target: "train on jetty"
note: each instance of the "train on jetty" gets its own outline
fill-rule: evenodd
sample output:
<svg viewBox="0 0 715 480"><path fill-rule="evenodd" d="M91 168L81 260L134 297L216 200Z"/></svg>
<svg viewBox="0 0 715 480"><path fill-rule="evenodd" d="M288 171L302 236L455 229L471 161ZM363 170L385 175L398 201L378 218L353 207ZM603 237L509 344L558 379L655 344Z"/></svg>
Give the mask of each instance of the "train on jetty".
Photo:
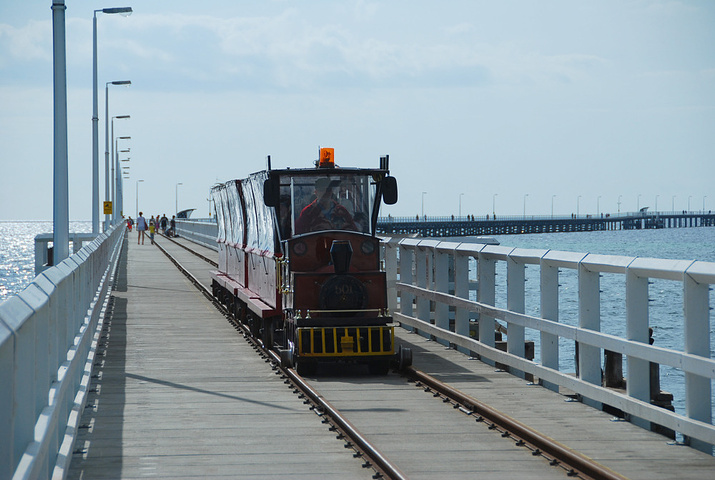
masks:
<svg viewBox="0 0 715 480"><path fill-rule="evenodd" d="M381 157L378 169L336 167L333 148L322 148L314 168L271 169L269 156L267 170L257 172L242 180L234 180L212 187L211 194L215 204L218 227L219 267L211 273L213 295L267 347L277 350L284 365L296 367L300 375L314 374L320 362L341 361L365 363L372 374L386 374L394 361L400 368L411 364L411 352L405 348L396 348L391 315L387 307L386 274L381 270L379 237L374 236L381 203L395 204L398 196L396 179L389 174L389 156Z"/></svg>

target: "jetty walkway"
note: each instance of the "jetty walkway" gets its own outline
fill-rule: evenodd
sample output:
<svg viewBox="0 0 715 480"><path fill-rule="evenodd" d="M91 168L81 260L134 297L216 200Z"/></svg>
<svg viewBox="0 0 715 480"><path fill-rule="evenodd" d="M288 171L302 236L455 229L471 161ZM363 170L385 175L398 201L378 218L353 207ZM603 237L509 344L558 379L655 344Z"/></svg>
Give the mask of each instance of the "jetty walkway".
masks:
<svg viewBox="0 0 715 480"><path fill-rule="evenodd" d="M365 467L275 374L269 365L154 245L137 245L135 233L125 241L94 364L92 388L88 395L70 465L68 478L297 478L372 478L373 471ZM713 478L715 458L691 448L669 444L668 439L585 405L560 394L532 384L428 339L405 332L399 334L400 341L413 347L414 366L495 407L624 476L632 479ZM349 413L356 427L399 465L409 478L568 478L566 473L492 433L476 429L478 424L465 422L460 412L439 403L416 415L413 404L432 396L413 387L409 395L406 380L393 372L381 379L350 371L342 375L324 374L311 379L313 385L339 409ZM207 282L210 265L160 238L201 283Z"/></svg>

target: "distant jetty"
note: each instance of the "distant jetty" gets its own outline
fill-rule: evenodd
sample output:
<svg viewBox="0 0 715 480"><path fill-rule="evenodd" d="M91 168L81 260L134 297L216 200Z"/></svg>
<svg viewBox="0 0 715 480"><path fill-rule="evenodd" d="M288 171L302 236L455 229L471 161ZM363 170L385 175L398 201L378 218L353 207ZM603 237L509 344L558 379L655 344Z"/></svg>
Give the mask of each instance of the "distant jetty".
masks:
<svg viewBox="0 0 715 480"><path fill-rule="evenodd" d="M417 235L427 237L450 237L517 234L597 231L606 230L627 230L715 226L715 215L711 212L660 212L648 213L645 209L640 212L615 215L606 214L563 217L545 216L495 216L477 217L473 216L457 217L381 217L378 221L376 233L386 235Z"/></svg>

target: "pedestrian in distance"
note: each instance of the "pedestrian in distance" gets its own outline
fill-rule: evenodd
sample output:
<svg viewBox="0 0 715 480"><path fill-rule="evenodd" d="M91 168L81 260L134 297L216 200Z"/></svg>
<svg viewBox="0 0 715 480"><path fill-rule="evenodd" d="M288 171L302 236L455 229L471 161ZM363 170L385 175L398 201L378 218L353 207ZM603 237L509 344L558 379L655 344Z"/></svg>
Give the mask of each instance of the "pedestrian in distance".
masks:
<svg viewBox="0 0 715 480"><path fill-rule="evenodd" d="M130 215L126 221L127 225L127 228L130 234L132 232L133 224L134 224L134 220L133 220Z"/></svg>
<svg viewBox="0 0 715 480"><path fill-rule="evenodd" d="M152 215L149 221L149 237L150 235L151 244L154 245L154 235L156 230L157 224L156 220L155 219Z"/></svg>
<svg viewBox="0 0 715 480"><path fill-rule="evenodd" d="M165 214L163 214L160 220L160 225L162 233L166 233L168 221L168 219Z"/></svg>
<svg viewBox="0 0 715 480"><path fill-rule="evenodd" d="M138 235L138 244L144 244L145 234L146 236L147 224L146 220L143 216L143 212L139 212L139 215L136 222Z"/></svg>

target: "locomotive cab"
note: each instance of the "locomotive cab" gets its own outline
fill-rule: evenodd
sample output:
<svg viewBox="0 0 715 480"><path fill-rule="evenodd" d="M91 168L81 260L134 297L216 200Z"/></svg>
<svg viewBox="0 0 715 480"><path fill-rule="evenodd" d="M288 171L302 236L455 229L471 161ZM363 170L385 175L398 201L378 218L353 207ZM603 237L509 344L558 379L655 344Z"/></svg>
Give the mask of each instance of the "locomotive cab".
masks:
<svg viewBox="0 0 715 480"><path fill-rule="evenodd" d="M387 169L387 157L383 157L380 169L345 169L321 162L316 169L271 170L264 186L264 202L275 208L280 249L283 256L281 263L281 287L286 339L287 361L296 364L303 373L310 373L320 360L347 360L367 363L375 374L386 372L388 364L394 353L394 332L387 306L385 273L380 269L379 240L375 236L375 227L381 201L392 204L397 200L396 182Z"/></svg>

